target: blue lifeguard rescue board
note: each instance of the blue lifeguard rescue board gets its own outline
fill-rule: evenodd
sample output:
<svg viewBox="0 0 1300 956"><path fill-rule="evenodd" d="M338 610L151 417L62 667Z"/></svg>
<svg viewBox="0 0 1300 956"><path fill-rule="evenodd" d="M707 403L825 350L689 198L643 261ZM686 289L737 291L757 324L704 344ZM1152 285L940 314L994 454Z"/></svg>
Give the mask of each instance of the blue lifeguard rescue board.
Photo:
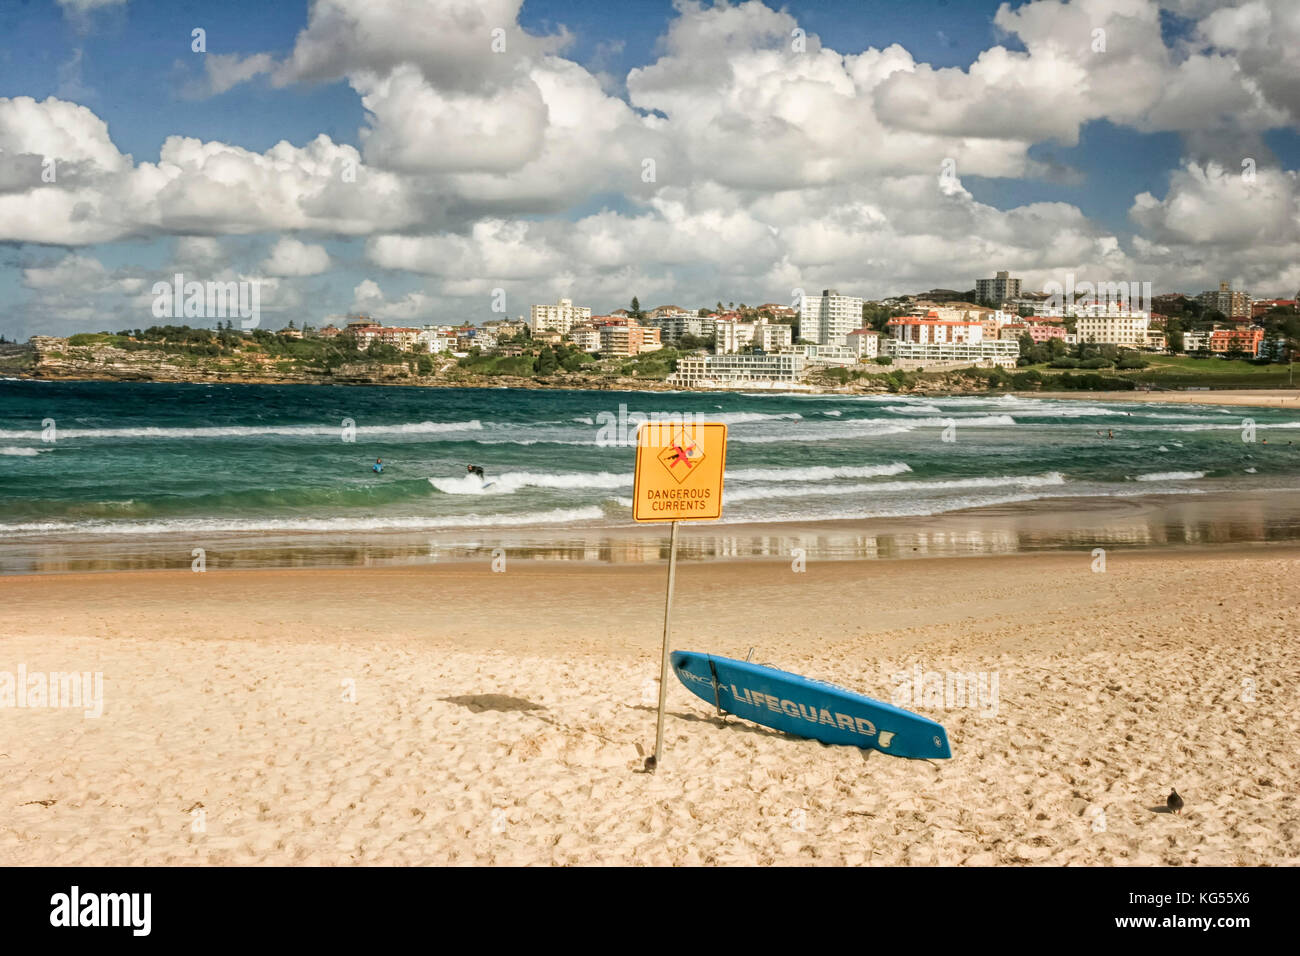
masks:
<svg viewBox="0 0 1300 956"><path fill-rule="evenodd" d="M828 744L873 748L887 754L915 759L952 757L945 729L937 722L889 704L825 683L762 665L690 651L676 651L671 654L672 668L687 689L697 696L728 713L797 736L815 739Z"/></svg>

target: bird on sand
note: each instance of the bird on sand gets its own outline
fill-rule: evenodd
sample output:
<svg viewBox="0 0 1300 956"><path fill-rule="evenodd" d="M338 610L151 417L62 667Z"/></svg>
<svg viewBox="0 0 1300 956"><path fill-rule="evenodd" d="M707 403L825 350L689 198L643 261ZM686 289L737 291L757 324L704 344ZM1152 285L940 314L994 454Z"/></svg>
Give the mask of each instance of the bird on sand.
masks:
<svg viewBox="0 0 1300 956"><path fill-rule="evenodd" d="M1180 813L1184 806L1184 801L1182 797L1177 794L1176 789L1172 789L1166 801L1169 811L1176 814Z"/></svg>

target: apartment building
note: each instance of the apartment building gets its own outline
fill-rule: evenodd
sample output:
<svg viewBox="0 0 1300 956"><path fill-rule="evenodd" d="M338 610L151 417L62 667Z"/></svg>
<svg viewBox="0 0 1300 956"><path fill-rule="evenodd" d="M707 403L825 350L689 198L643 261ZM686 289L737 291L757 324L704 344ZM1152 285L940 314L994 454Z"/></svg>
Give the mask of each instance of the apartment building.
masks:
<svg viewBox="0 0 1300 956"><path fill-rule="evenodd" d="M715 343L714 350L716 354L732 354L740 352L742 348L753 345L756 325L754 322L744 322L737 318L721 318L715 321Z"/></svg>
<svg viewBox="0 0 1300 956"><path fill-rule="evenodd" d="M793 342L793 329L789 324L761 322L756 324L752 340L754 347L767 351L776 351L791 346Z"/></svg>
<svg viewBox="0 0 1300 956"><path fill-rule="evenodd" d="M1026 323L1010 323L1001 327L998 338L1002 339L1019 340L1020 336L1028 334L1036 345L1056 338L1065 340L1066 332L1064 326L1041 323Z"/></svg>
<svg viewBox="0 0 1300 956"><path fill-rule="evenodd" d="M1233 320L1246 321L1252 319L1252 299L1246 291L1233 291L1229 282L1222 281L1217 291L1206 291L1197 296L1197 301L1207 310L1217 310Z"/></svg>
<svg viewBox="0 0 1300 956"><path fill-rule="evenodd" d="M591 319L591 307L574 306L571 299L562 298L554 305L535 305L531 307L530 327L534 333L543 330L552 330L564 335L573 325L589 323Z"/></svg>
<svg viewBox="0 0 1300 956"><path fill-rule="evenodd" d="M784 352L773 354L726 354L687 356L680 358L676 369L668 378L669 383L688 387L753 383L776 383L793 384L802 380L806 362L805 356L797 352Z"/></svg>
<svg viewBox="0 0 1300 956"><path fill-rule="evenodd" d="M1021 296L1021 279L1010 277L1008 271L998 271L993 278L976 280L976 298L982 302L987 302L997 305L1017 299Z"/></svg>
<svg viewBox="0 0 1300 956"><path fill-rule="evenodd" d="M884 353L894 359L895 364L903 368L956 366L1015 367L1020 354L1018 342L1010 340L1001 340L970 342L927 343L890 338L883 343Z"/></svg>
<svg viewBox="0 0 1300 956"><path fill-rule="evenodd" d="M837 290L827 289L819 296L804 295L800 312L800 337L824 345L845 345L847 335L861 326L862 318L863 298L840 295Z"/></svg>
<svg viewBox="0 0 1300 956"><path fill-rule="evenodd" d="M1076 320L1075 334L1082 343L1109 344L1137 349L1145 347L1149 328L1149 313L1132 311L1114 311L1079 315Z"/></svg>
<svg viewBox="0 0 1300 956"><path fill-rule="evenodd" d="M880 353L880 332L867 328L861 328L853 331L847 337L847 346L856 355L859 360L873 361Z"/></svg>
<svg viewBox="0 0 1300 956"><path fill-rule="evenodd" d="M631 357L645 352L656 351L662 347L659 329L629 322L625 324L609 324L599 327L600 353L605 356L616 357Z"/></svg>
<svg viewBox="0 0 1300 956"><path fill-rule="evenodd" d="M1209 335L1209 351L1217 353L1225 353L1233 351L1240 351L1253 356L1259 352L1264 339L1265 331L1262 327L1250 326L1246 327L1217 329Z"/></svg>
<svg viewBox="0 0 1300 956"><path fill-rule="evenodd" d="M714 335L716 322L715 317L681 313L683 314L665 314L651 320L646 324L659 328L661 335L661 341L665 344L677 344L683 336L688 335L698 338L706 338Z"/></svg>
<svg viewBox="0 0 1300 956"><path fill-rule="evenodd" d="M601 331L596 325L578 325L572 327L567 334L568 340L577 348L588 353L598 353L601 349Z"/></svg>
<svg viewBox="0 0 1300 956"><path fill-rule="evenodd" d="M975 344L983 342L983 322L969 319L941 319L934 309L923 316L911 315L891 318L887 324L887 329L893 338L905 342L923 345L964 344Z"/></svg>

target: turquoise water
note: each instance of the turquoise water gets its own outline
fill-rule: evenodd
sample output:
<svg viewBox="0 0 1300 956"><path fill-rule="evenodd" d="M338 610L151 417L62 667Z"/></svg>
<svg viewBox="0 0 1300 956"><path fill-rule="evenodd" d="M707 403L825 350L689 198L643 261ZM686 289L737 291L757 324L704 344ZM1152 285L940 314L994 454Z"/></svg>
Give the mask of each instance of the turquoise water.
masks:
<svg viewBox="0 0 1300 956"><path fill-rule="evenodd" d="M1294 492L1300 488L1300 410L1054 400L1001 396L948 398L248 385L193 385L0 381L0 534L8 543L27 539L234 532L366 532L439 529L608 527L629 524L634 447L607 442L616 429L599 426L625 412L697 415L729 424L724 524L935 515L972 507L1076 496L1100 498L1244 491ZM469 463L485 467L491 487L465 473ZM1256 443L1242 441L1245 418L1255 421ZM382 476L370 471L377 456L386 462Z"/></svg>

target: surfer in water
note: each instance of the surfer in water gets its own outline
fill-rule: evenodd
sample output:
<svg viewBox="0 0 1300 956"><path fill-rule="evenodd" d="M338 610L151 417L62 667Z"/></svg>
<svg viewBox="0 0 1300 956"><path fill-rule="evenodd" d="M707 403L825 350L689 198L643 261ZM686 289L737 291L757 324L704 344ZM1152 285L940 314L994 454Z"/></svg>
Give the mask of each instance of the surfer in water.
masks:
<svg viewBox="0 0 1300 956"><path fill-rule="evenodd" d="M372 471L376 473L383 473L383 466L381 458L377 458L376 463L372 467Z"/></svg>
<svg viewBox="0 0 1300 956"><path fill-rule="evenodd" d="M485 480L484 469L480 466L475 465L467 465L467 472L478 476L481 482Z"/></svg>

